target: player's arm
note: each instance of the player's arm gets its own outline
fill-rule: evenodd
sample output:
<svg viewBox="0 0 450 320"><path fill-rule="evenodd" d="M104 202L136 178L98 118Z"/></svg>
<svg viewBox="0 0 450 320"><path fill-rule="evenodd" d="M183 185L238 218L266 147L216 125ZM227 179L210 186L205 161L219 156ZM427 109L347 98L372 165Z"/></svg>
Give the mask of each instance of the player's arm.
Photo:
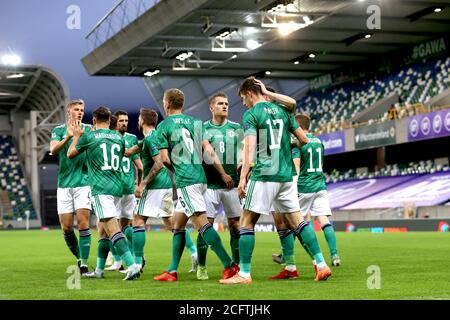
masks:
<svg viewBox="0 0 450 320"><path fill-rule="evenodd" d="M205 159L207 163L212 163L215 169L217 170L228 189L229 189L233 188L234 184L234 182L232 178L225 171L214 149L211 145L208 140L203 140L202 145L206 159Z"/></svg>
<svg viewBox="0 0 450 320"><path fill-rule="evenodd" d="M73 132L69 125L69 121L67 124L67 126L66 137L63 139L58 141L58 140L51 140L50 143L50 152L54 155L59 154L59 152L63 149L66 144L73 136ZM53 133L52 135L52 139L53 139Z"/></svg>
<svg viewBox="0 0 450 320"><path fill-rule="evenodd" d="M300 158L294 158L293 160L295 167L297 175L299 175L300 165Z"/></svg>
<svg viewBox="0 0 450 320"><path fill-rule="evenodd" d="M162 162L160 154L155 155L151 158L154 160L154 163L146 177L142 180L138 186L135 191L135 196L140 199L143 190L145 189L148 184L154 180L154 179L164 166L163 162Z"/></svg>
<svg viewBox="0 0 450 320"><path fill-rule="evenodd" d="M246 195L245 191L247 183L247 178L250 172L250 171L254 164L253 162L255 153L256 143L256 135L247 135L244 140L243 162L241 171L240 176L240 180L238 188L238 193L241 198L244 198Z"/></svg>
<svg viewBox="0 0 450 320"><path fill-rule="evenodd" d="M142 183L143 171L143 166L142 162L140 158L137 158L133 160L136 170L137 175L136 178L136 185L140 185L141 181Z"/></svg>
<svg viewBox="0 0 450 320"><path fill-rule="evenodd" d="M73 132L73 139L71 144L68 150L67 155L68 158L71 159L75 157L81 153L82 151L77 149L76 147L80 139L84 132L84 131L81 127L81 121L76 121L71 124L71 128Z"/></svg>
<svg viewBox="0 0 450 320"><path fill-rule="evenodd" d="M125 149L124 157L131 157L136 154L141 152L141 149L138 144L137 144L133 146L133 147Z"/></svg>
<svg viewBox="0 0 450 320"><path fill-rule="evenodd" d="M296 108L296 100L288 96L279 93L275 93L270 91L266 89L265 85L259 80L255 79L256 84L260 86L261 88L262 94L267 96L272 100L276 101L280 106L285 108L286 109L290 112L294 112Z"/></svg>
<svg viewBox="0 0 450 320"><path fill-rule="evenodd" d="M168 154L168 149L160 149L159 152L160 152L161 161L164 165L167 168L171 171L174 172L174 169Z"/></svg>

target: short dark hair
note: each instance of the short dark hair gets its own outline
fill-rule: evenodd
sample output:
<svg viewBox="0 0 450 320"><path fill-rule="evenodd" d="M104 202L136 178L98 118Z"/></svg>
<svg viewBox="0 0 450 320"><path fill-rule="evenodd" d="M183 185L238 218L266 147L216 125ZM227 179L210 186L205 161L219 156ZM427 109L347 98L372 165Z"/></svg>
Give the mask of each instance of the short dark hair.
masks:
<svg viewBox="0 0 450 320"><path fill-rule="evenodd" d="M116 129L117 125L117 123L118 117L114 115L111 115L110 122L110 124L109 129L114 130Z"/></svg>
<svg viewBox="0 0 450 320"><path fill-rule="evenodd" d="M246 94L249 92L253 92L257 94L262 94L261 88L255 81L255 77L252 76L245 79L241 85L238 91L238 95L241 96L242 94Z"/></svg>
<svg viewBox="0 0 450 320"><path fill-rule="evenodd" d="M93 117L99 122L109 122L111 117L111 112L109 108L105 107L100 107L93 111Z"/></svg>
<svg viewBox="0 0 450 320"><path fill-rule="evenodd" d="M122 115L124 115L128 116L128 112L127 112L123 110L119 110L114 113L114 114L117 118Z"/></svg>
<svg viewBox="0 0 450 320"><path fill-rule="evenodd" d="M302 114L298 114L294 116L296 121L303 130L309 130L311 122L310 117L306 115Z"/></svg>
<svg viewBox="0 0 450 320"><path fill-rule="evenodd" d="M223 92L219 92L217 93L216 93L210 97L209 104L210 106L214 103L216 98L221 97L228 99L228 96Z"/></svg>
<svg viewBox="0 0 450 320"><path fill-rule="evenodd" d="M171 88L173 89L169 89L164 92L164 96L169 103L172 108L175 109L182 109L185 99L184 93L179 89L175 88Z"/></svg>
<svg viewBox="0 0 450 320"><path fill-rule="evenodd" d="M143 122L147 125L156 127L156 125L158 121L158 113L155 111L151 109L147 108L141 108L140 111L140 115Z"/></svg>

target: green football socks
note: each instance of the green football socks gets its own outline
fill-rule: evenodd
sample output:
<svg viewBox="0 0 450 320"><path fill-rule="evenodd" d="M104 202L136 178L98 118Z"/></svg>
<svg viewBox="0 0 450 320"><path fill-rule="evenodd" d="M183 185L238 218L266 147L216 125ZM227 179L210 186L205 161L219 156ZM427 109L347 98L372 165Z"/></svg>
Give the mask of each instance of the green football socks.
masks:
<svg viewBox="0 0 450 320"><path fill-rule="evenodd" d="M189 230L186 229L185 241L185 245L189 252L189 253L191 256L196 254L197 252L197 248L192 239L190 234Z"/></svg>
<svg viewBox="0 0 450 320"><path fill-rule="evenodd" d="M121 259L127 266L128 267L132 266L135 262L133 257L128 247L128 244L126 239L122 233L123 232L118 232L112 236L111 240L116 251L118 255L120 255Z"/></svg>
<svg viewBox="0 0 450 320"><path fill-rule="evenodd" d="M230 232L230 244L232 256L232 260L237 264L241 263L240 262L239 247L239 242L240 236L239 232Z"/></svg>
<svg viewBox="0 0 450 320"><path fill-rule="evenodd" d="M69 233L64 233L64 239L68 247L72 253L77 259L78 261L80 258L80 252L79 247L78 240L73 230Z"/></svg>
<svg viewBox="0 0 450 320"><path fill-rule="evenodd" d="M330 250L331 256L336 255L337 253L337 246L336 235L333 226L330 224L324 224L326 225L322 226L322 230L325 236L328 246Z"/></svg>
<svg viewBox="0 0 450 320"><path fill-rule="evenodd" d="M176 272L182 256L185 244L185 240L186 234L185 230L179 230L175 229L173 230L172 251L172 256L170 264L168 268L168 272Z"/></svg>
<svg viewBox="0 0 450 320"><path fill-rule="evenodd" d="M107 238L103 238L98 241L97 256L96 270L97 269L102 271L105 269L105 265L106 261L110 248L110 243L111 241Z"/></svg>
<svg viewBox="0 0 450 320"><path fill-rule="evenodd" d="M205 241L207 245L211 247L211 248L216 254L219 258L225 269L231 267L231 258L226 251L218 234L216 230L212 226L209 222L200 228L199 232Z"/></svg>
<svg viewBox="0 0 450 320"><path fill-rule="evenodd" d="M136 264L142 265L143 261L143 256L146 239L145 227L143 226L141 227L133 227L132 240L133 249L135 261Z"/></svg>
<svg viewBox="0 0 450 320"><path fill-rule="evenodd" d="M304 245L312 256L314 261L315 260L317 264L321 264L324 260L323 256L320 249L315 233L311 227L309 227L307 221L302 221L296 228L293 233L297 236L301 243L303 242Z"/></svg>
<svg viewBox="0 0 450 320"><path fill-rule="evenodd" d="M239 247L240 257L240 272L246 274L250 275L251 271L251 263L252 255L255 245L255 234L253 229L249 228L241 228L240 231Z"/></svg>

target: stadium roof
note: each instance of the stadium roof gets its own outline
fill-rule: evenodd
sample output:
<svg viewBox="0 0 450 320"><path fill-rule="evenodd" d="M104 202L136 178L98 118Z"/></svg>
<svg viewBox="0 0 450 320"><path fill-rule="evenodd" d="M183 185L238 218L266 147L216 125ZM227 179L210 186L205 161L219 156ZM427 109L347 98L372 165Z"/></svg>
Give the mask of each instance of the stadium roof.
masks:
<svg viewBox="0 0 450 320"><path fill-rule="evenodd" d="M340 69L355 62L361 62L376 56L385 55L444 34L450 29L450 0L427 1L417 0L377 1L339 0L296 0L295 13L285 17L267 11L275 6L293 1L241 0L166 0L156 1L122 0L97 24L87 37L94 50L81 60L90 75L107 75L142 76L146 71L171 76L218 76L241 77L271 71L270 76L280 78L309 78ZM367 10L372 3L381 9L381 30L368 30L367 21L371 15ZM274 26L293 20L298 28L308 20L314 22L283 37ZM248 51L248 40L257 41L260 46ZM155 6L145 8L150 1ZM371 38L365 38L370 32Z"/></svg>
<svg viewBox="0 0 450 320"><path fill-rule="evenodd" d="M5 110L9 111L24 108L28 110L52 111L67 103L69 93L67 88L62 79L49 69L41 66L29 66L9 67L0 65L0 110Z"/></svg>

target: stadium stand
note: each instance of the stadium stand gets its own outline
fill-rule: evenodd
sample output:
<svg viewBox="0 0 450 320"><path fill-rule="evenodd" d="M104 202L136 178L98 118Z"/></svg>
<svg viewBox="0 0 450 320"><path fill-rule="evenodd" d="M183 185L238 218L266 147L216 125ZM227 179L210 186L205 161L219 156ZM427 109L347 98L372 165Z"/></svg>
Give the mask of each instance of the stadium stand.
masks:
<svg viewBox="0 0 450 320"><path fill-rule="evenodd" d="M367 179L382 177L386 177L401 176L413 174L427 174L446 171L450 171L450 168L448 164L437 163L433 160L426 160L428 161L413 162L402 164L389 164L384 168L370 172L367 170L363 170L359 172L355 169L351 169L347 171L343 171L333 170L330 174L326 174L326 183L333 183L341 181L347 181Z"/></svg>
<svg viewBox="0 0 450 320"><path fill-rule="evenodd" d="M298 101L298 112L309 114L317 120L311 130L320 134L345 129L352 125L351 120L357 114L381 99L395 93L399 96L404 107L400 108L401 102L395 106L399 109L399 118L409 116L428 111L422 104L450 87L450 57L447 57L405 67L388 75L379 76L354 84L340 86L310 93ZM383 121L389 120L387 112L377 119Z"/></svg>
<svg viewBox="0 0 450 320"><path fill-rule="evenodd" d="M26 182L24 178L23 172L14 143L11 136L2 135L4 136L0 136L0 165L1 169L0 174L0 193L8 196L9 203L2 201L3 213L3 219L8 220L15 220L26 219L26 214L28 213L30 219L36 219L37 217ZM4 199L3 198L0 194L0 199Z"/></svg>

